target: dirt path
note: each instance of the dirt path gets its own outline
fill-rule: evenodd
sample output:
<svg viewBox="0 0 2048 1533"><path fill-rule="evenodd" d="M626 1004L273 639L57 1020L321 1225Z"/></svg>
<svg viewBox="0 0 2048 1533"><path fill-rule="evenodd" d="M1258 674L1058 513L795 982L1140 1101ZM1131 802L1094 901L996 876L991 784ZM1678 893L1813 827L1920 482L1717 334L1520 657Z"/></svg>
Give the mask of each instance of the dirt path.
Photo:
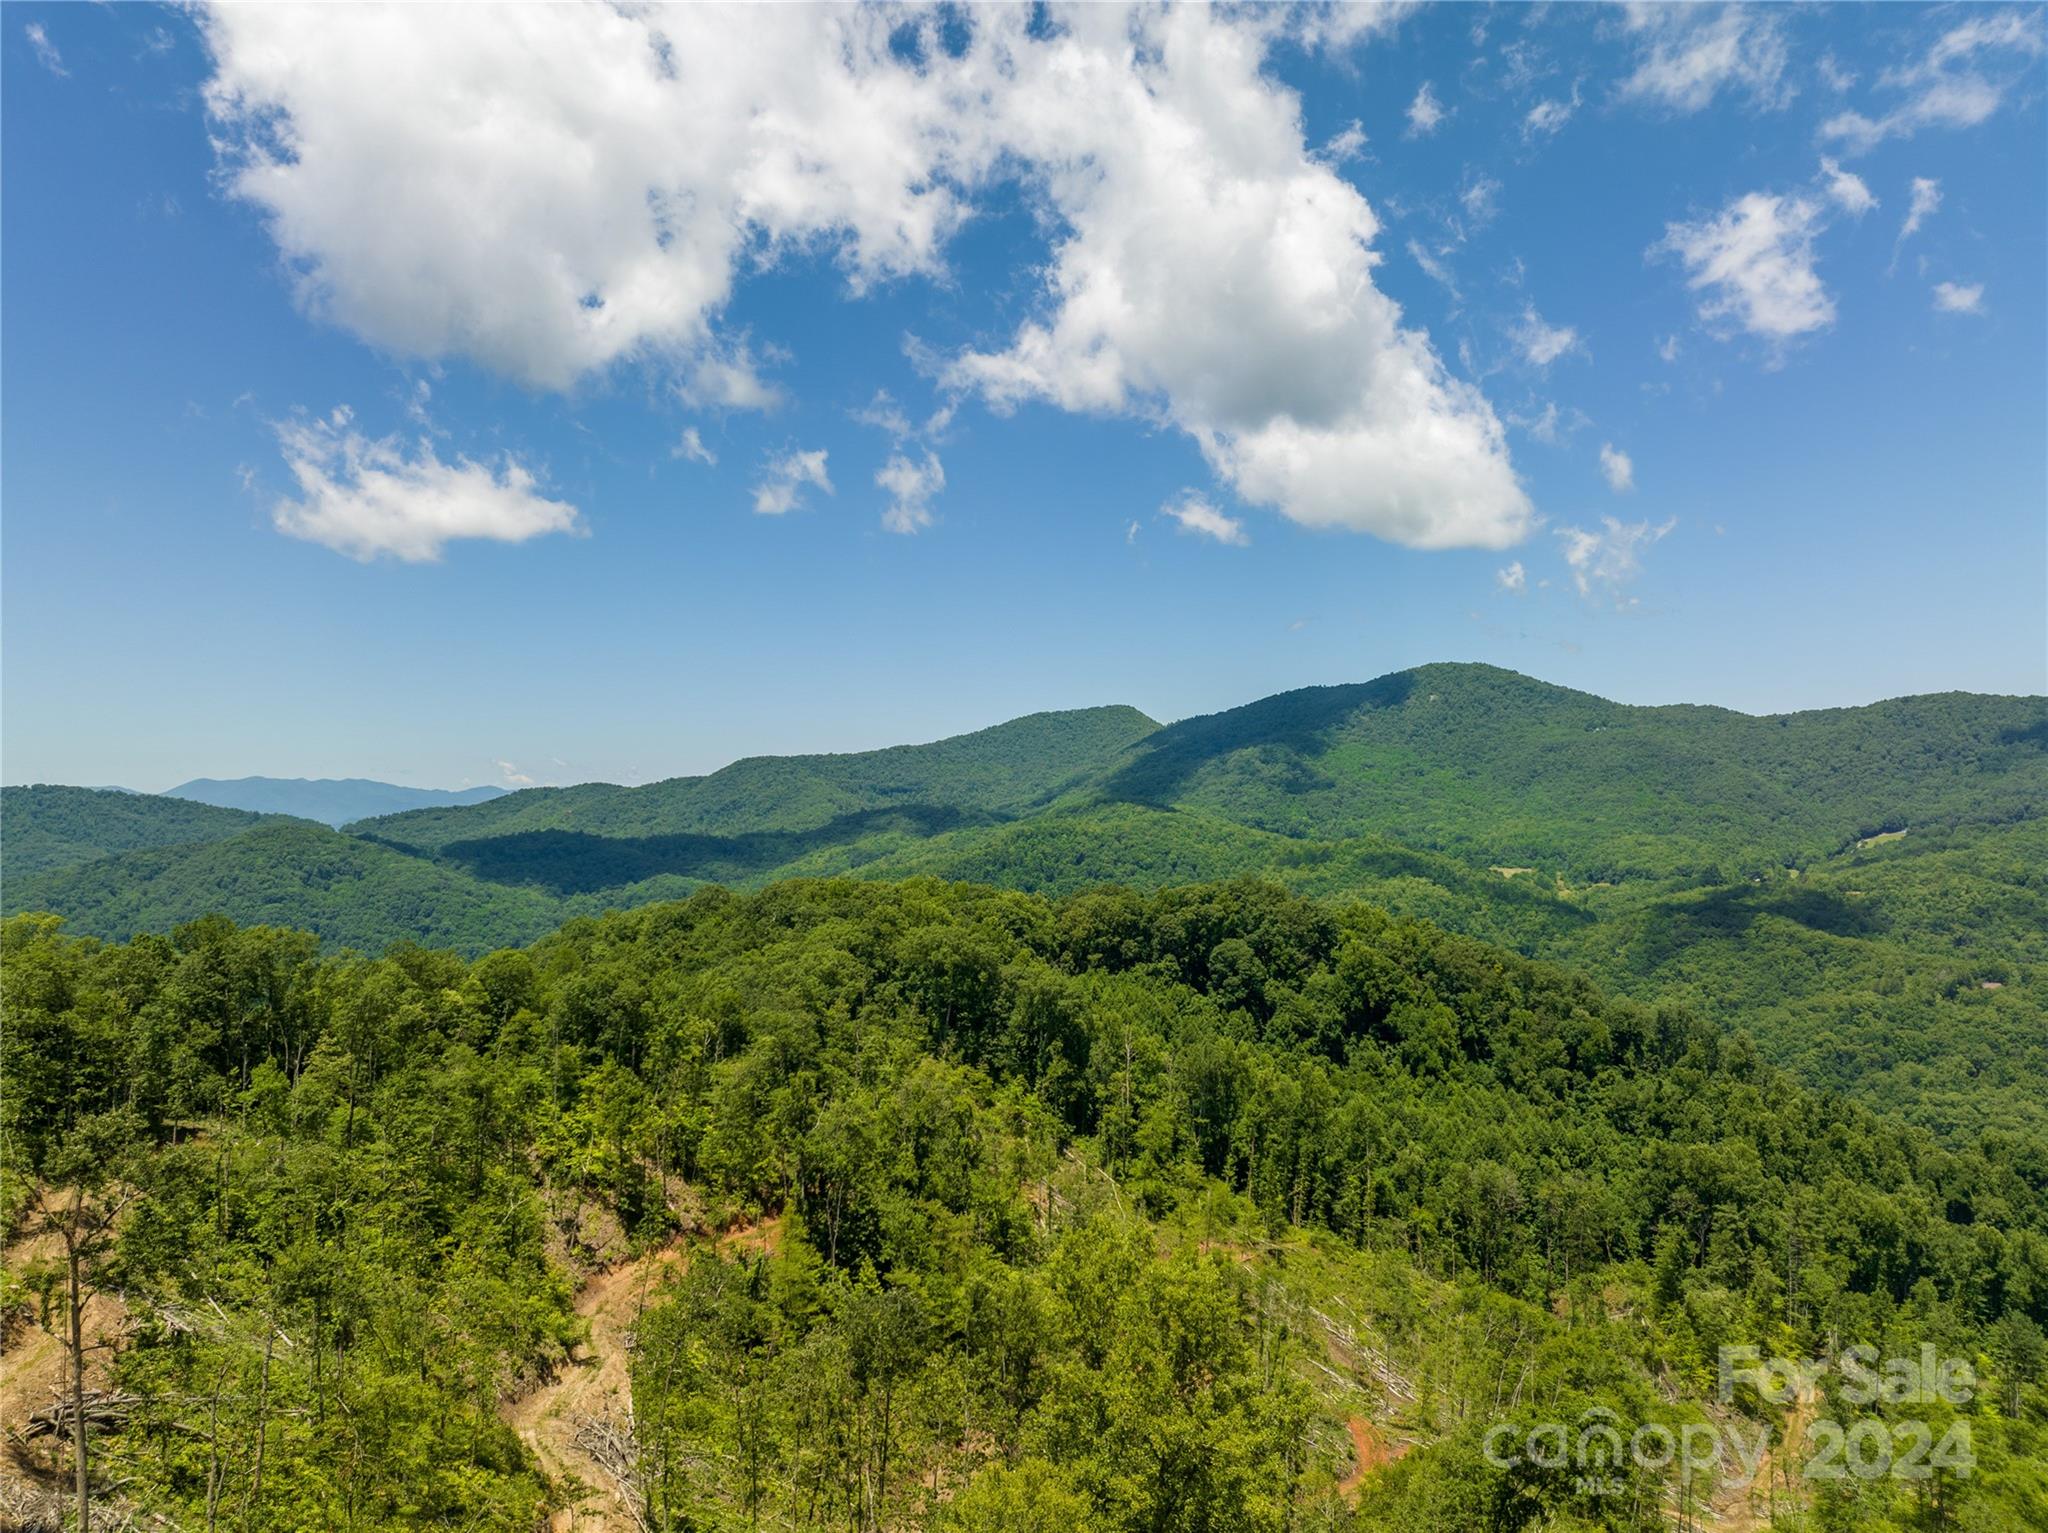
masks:
<svg viewBox="0 0 2048 1533"><path fill-rule="evenodd" d="M504 1407L504 1418L529 1446L547 1475L583 1492L551 1521L549 1533L637 1533L640 1525L610 1476L576 1440L579 1427L592 1418L625 1423L631 1404L630 1362L633 1336L642 1315L668 1277L685 1258L685 1245L678 1241L589 1277L576 1295L575 1312L589 1322L589 1336L555 1377ZM728 1231L717 1243L729 1257L778 1249L781 1231L779 1217Z"/></svg>
<svg viewBox="0 0 2048 1533"><path fill-rule="evenodd" d="M574 1310L589 1322L589 1336L555 1378L505 1406L505 1418L528 1444L547 1475L586 1492L551 1521L551 1533L637 1530L640 1524L606 1473L575 1440L580 1426L590 1418L624 1421L630 1410L630 1347L633 1332L645 1308L681 1256L681 1246L672 1244L589 1278L577 1295Z"/></svg>
<svg viewBox="0 0 2048 1533"><path fill-rule="evenodd" d="M1404 1456L1409 1449L1406 1443L1390 1443L1373 1423L1361 1416L1352 1416L1345 1423L1354 1450L1354 1468L1337 1486L1340 1495L1355 1503L1360 1488L1369 1475Z"/></svg>
<svg viewBox="0 0 2048 1533"><path fill-rule="evenodd" d="M1732 1472L1716 1481L1709 1510L1725 1533L1762 1533L1776 1525L1778 1516L1805 1513L1811 1501L1801 1472L1811 1448L1806 1435L1823 1402L1817 1389L1810 1385L1803 1386L1785 1417L1778 1445L1765 1447L1759 1458L1755 1478L1749 1481ZM1758 1430L1754 1424L1744 1423L1739 1429L1747 1433Z"/></svg>

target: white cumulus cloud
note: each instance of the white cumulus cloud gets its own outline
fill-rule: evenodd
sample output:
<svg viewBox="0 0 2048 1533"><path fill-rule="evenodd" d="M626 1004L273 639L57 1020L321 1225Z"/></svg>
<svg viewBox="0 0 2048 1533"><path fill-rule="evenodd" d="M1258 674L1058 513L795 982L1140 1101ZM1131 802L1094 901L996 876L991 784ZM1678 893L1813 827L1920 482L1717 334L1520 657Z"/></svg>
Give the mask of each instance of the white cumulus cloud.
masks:
<svg viewBox="0 0 2048 1533"><path fill-rule="evenodd" d="M278 530L366 561L385 554L410 562L435 561L449 540L480 539L516 543L547 533L581 531L577 507L538 494L536 475L510 454L493 465L463 457L444 463L430 439L422 436L409 450L395 437L372 439L355 429L350 411L341 407L325 418L295 419L276 426L280 448L299 490L296 498L280 498L271 513Z"/></svg>
<svg viewBox="0 0 2048 1533"><path fill-rule="evenodd" d="M1006 349L959 356L946 378L1004 410L1037 398L1077 411L1138 414L1182 429L1241 498L1309 525L1345 527L1419 547L1503 546L1524 536L1534 515L1510 466L1499 420L1478 390L1448 374L1423 333L1403 327L1401 311L1372 281L1378 220L1359 192L1303 151L1297 100L1261 74L1264 40L1227 14L1189 8L1125 14L1087 7L1066 13L1071 32L1049 44L1007 48L1006 137L1031 165L1059 231L1046 277L1043 312L1023 323ZM1141 45L1135 70L1127 48L1134 30Z"/></svg>
<svg viewBox="0 0 2048 1533"><path fill-rule="evenodd" d="M661 366L687 401L732 408L773 403L752 352L720 327L740 275L794 256L835 261L853 293L906 276L944 277L948 240L997 188L1020 182L1054 241L1037 306L1005 345L940 361L942 381L1002 409L1039 399L1068 410L1128 414L1184 432L1238 497L1309 524L1353 528L1417 547L1506 546L1534 522L1493 410L1477 388L1455 377L1373 280L1380 223L1364 196L1303 140L1299 99L1265 68L1279 38L1331 44L1390 26L1403 11L1073 7L1044 29L1022 8L970 9L944 38L938 16L883 7L219 7L203 23L216 66L206 94L228 190L260 211L309 312L404 356L463 355L533 386L562 389L628 361Z"/></svg>
<svg viewBox="0 0 2048 1533"><path fill-rule="evenodd" d="M768 396L746 357L720 348L713 325L732 293L736 261L793 249L829 250L854 287L938 267L940 246L966 211L944 167L947 93L890 50L897 12L866 8L562 6L215 6L202 22L216 69L205 90L230 192L260 209L309 311L392 351L425 357L462 354L532 385L559 389L626 357L670 360L693 397L745 407Z"/></svg>
<svg viewBox="0 0 2048 1533"><path fill-rule="evenodd" d="M1808 198L1755 192L1737 198L1718 214L1695 223L1673 223L1649 254L1675 256L1686 269L1688 286L1698 294L1698 314L1711 329L1747 331L1777 346L1834 323L1835 303L1815 270L1814 238L1823 225L1819 204Z"/></svg>
<svg viewBox="0 0 2048 1533"><path fill-rule="evenodd" d="M767 457L754 491L753 510L762 515L783 515L803 505L803 492L808 486L832 495L834 489L827 472L827 449L791 450Z"/></svg>
<svg viewBox="0 0 2048 1533"><path fill-rule="evenodd" d="M1514 593L1521 593L1526 589L1527 579L1522 561L1516 560L1496 571L1496 579L1498 586L1503 590Z"/></svg>
<svg viewBox="0 0 2048 1533"><path fill-rule="evenodd" d="M1603 443L1599 452L1599 460L1602 473L1611 489L1618 494L1634 490L1634 471L1632 461L1628 454L1608 443Z"/></svg>
<svg viewBox="0 0 2048 1533"><path fill-rule="evenodd" d="M1190 490L1161 507L1160 514L1175 520L1180 531L1206 537L1227 545L1246 546L1250 541L1241 521L1222 512L1198 492Z"/></svg>

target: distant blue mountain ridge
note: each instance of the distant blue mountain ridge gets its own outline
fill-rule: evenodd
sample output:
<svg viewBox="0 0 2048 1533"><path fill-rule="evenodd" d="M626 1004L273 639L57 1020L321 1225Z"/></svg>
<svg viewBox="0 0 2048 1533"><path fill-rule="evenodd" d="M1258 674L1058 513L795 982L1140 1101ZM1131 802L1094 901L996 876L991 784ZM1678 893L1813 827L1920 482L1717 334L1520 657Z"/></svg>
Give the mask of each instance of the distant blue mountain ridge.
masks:
<svg viewBox="0 0 2048 1533"><path fill-rule="evenodd" d="M197 778L168 790L164 795L220 807L291 816L322 822L337 828L356 820L417 809L473 805L502 796L506 790L491 785L455 790L414 788L366 779L284 779L256 776L230 780Z"/></svg>

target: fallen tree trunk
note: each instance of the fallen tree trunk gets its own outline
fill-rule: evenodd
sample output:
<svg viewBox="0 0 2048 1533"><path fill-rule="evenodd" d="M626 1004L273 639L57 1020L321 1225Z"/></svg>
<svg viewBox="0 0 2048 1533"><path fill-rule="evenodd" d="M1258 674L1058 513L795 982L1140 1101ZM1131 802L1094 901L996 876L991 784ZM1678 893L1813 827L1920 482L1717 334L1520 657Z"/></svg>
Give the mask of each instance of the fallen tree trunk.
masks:
<svg viewBox="0 0 2048 1533"><path fill-rule="evenodd" d="M78 1417L82 1412L86 1429L96 1431L117 1431L125 1427L134 1410L141 1402L139 1397L125 1393L88 1389L75 1397L61 1397L31 1414L22 1435L24 1440L32 1441L45 1436L69 1436L74 1432Z"/></svg>

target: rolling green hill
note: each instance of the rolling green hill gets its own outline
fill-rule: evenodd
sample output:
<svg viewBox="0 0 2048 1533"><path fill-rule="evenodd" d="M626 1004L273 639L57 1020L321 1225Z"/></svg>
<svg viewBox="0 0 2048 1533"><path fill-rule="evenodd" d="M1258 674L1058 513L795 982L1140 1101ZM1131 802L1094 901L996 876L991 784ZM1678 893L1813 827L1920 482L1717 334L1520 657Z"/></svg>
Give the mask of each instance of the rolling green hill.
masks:
<svg viewBox="0 0 2048 1533"><path fill-rule="evenodd" d="M1809 1080L1886 1101L1945 1134L1970 1125L2048 1128L2048 974L2040 948L2048 842L2048 702L1953 693L1761 719L1710 707L1628 707L1489 667L1438 664L1352 686L1307 689L1164 727L1127 707L1040 714L946 741L865 753L743 760L711 775L630 788L598 784L517 793L474 806L423 810L360 823L347 834L269 831L21 875L10 836L6 908L58 911L78 931L118 939L214 912L316 930L328 943L373 951L405 938L473 952L527 940L561 919L681 897L709 884L754 890L786 876L927 874L1055 895L1110 881L1148 890L1191 880L1258 874L1306 895L1359 898L1594 973L1645 999L1678 994L1709 1016L1747 1029ZM156 802L68 790L85 814Z"/></svg>
<svg viewBox="0 0 2048 1533"><path fill-rule="evenodd" d="M531 939L558 923L564 913L556 902L531 890L490 886L426 860L306 822L281 820L260 824L230 839L136 851L7 881L8 910L49 910L63 915L72 931L118 939L142 932L163 931L205 915L222 914L238 922L296 927L319 933L329 944L376 952L407 941L474 952Z"/></svg>
<svg viewBox="0 0 2048 1533"><path fill-rule="evenodd" d="M237 836L275 817L125 790L36 785L0 789L0 857L4 857L4 876L9 882L46 871L67 868L126 851L216 841Z"/></svg>
<svg viewBox="0 0 2048 1533"><path fill-rule="evenodd" d="M840 871L881 861L900 871L905 843L1029 840L1006 828L1049 812L1120 806L1195 812L1203 825L1190 833L1223 860L1181 843L1179 823L1155 816L1153 846L1092 867L1079 847L1078 877L1130 877L1147 884L1238 869L1246 844L1216 848L1219 825L1326 843L1370 834L1476 866L1537 867L1572 884L1657 879L1709 885L1827 857L1881 833L2019 821L2048 811L2048 712L2041 701L1950 694L1764 719L1701 707L1628 707L1484 666L1440 664L1353 686L1306 689L1161 728L1128 708L1035 716L955 740L858 755L747 759L712 775L630 789L601 785L519 793L473 809L424 811L361 823L356 832L431 855L494 883L531 883L561 894L587 894L663 875L741 884L790 871Z"/></svg>
<svg viewBox="0 0 2048 1533"><path fill-rule="evenodd" d="M1132 707L1102 708L1036 714L939 742L858 753L746 758L704 777L679 778L633 788L596 784L572 788L525 790L474 808L417 811L363 822L352 829L380 839L433 851L499 836L545 831L620 838L691 835L730 837L763 832L813 832L836 825L855 838L868 817L906 812L936 814L938 820L1013 818L1049 804L1160 726Z"/></svg>
<svg viewBox="0 0 2048 1533"><path fill-rule="evenodd" d="M1711 883L1834 853L1865 837L1913 826L2010 821L2048 812L2048 701L1949 694L1762 718L1711 707L1629 707L1482 665L1429 665L1355 686L1308 688L1160 729L1106 774L1097 791L1107 799L1194 808L1284 835L1334 838L1370 832L1486 865L1536 864L1586 881L1675 876Z"/></svg>

